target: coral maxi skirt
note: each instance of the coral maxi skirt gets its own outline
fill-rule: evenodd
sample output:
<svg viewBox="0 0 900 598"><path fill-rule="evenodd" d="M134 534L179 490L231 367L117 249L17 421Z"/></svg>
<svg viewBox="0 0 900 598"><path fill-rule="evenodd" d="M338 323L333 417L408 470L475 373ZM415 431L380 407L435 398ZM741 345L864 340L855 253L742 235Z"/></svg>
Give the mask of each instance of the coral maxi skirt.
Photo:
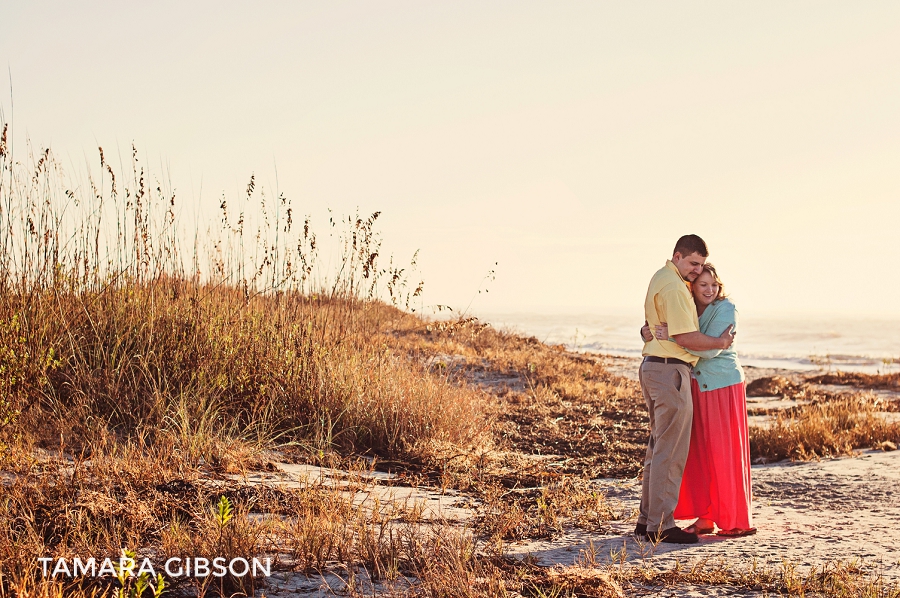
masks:
<svg viewBox="0 0 900 598"><path fill-rule="evenodd" d="M689 451L681 485L679 499L674 515L676 519L691 519L701 517L714 521L720 529L728 530L737 528L748 529L752 527L748 421L744 383L702 393L696 380L692 378L692 397L694 409Z"/></svg>

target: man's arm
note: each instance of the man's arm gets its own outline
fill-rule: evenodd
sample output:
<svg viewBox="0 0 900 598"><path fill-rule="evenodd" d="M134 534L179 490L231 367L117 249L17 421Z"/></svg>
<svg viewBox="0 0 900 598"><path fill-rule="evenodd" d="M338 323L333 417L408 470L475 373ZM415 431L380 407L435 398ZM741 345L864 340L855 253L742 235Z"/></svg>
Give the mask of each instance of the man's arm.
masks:
<svg viewBox="0 0 900 598"><path fill-rule="evenodd" d="M704 351L714 349L726 349L730 347L734 340L733 327L729 325L723 333L718 337L713 337L703 334L698 331L674 335L672 337L678 345L693 351Z"/></svg>
<svg viewBox="0 0 900 598"><path fill-rule="evenodd" d="M720 348L701 351L688 349L682 346L686 350L690 353L696 356L707 359L711 359L719 355L724 350ZM667 323L664 322L655 327L655 338L662 340L675 340L669 336ZM645 322L645 326L641 330L642 337L645 341L649 341L645 335L645 329L649 332L649 327Z"/></svg>

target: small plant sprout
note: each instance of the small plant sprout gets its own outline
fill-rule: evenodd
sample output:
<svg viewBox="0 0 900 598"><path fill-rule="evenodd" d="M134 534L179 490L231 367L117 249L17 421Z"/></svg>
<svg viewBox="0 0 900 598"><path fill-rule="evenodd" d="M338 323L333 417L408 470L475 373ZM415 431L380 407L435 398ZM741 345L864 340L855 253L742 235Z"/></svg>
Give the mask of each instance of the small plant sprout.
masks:
<svg viewBox="0 0 900 598"><path fill-rule="evenodd" d="M113 595L117 598L141 598L145 593L147 589L151 589L155 598L159 598L163 593L166 585L162 574L157 574L155 586L151 581L149 573L143 571L139 576L135 577L133 572L136 565L137 555L135 551L123 549L121 558L113 566L116 578L120 585Z"/></svg>
<svg viewBox="0 0 900 598"><path fill-rule="evenodd" d="M215 519L220 528L224 528L233 517L233 509L230 502L226 496L222 495L217 505L217 509L215 515Z"/></svg>
<svg viewBox="0 0 900 598"><path fill-rule="evenodd" d="M163 577L161 573L157 573L156 584L153 588L153 592L154 598L159 598L163 593L166 585Z"/></svg>
<svg viewBox="0 0 900 598"><path fill-rule="evenodd" d="M124 596L124 590L127 580L132 574L136 561L136 552L126 549L122 549L122 556L117 563L113 564L117 580L118 580L122 587L119 591L121 596Z"/></svg>

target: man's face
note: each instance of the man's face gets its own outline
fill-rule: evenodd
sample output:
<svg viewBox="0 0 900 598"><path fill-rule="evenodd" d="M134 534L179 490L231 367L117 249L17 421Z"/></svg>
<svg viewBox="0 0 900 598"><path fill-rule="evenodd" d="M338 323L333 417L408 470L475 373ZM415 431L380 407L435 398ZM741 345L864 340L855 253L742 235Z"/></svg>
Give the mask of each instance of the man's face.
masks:
<svg viewBox="0 0 900 598"><path fill-rule="evenodd" d="M695 252L687 256L682 256L681 252L676 252L673 256L672 261L679 271L682 277L689 282L693 282L698 276L702 272L702 268L705 263L706 259Z"/></svg>

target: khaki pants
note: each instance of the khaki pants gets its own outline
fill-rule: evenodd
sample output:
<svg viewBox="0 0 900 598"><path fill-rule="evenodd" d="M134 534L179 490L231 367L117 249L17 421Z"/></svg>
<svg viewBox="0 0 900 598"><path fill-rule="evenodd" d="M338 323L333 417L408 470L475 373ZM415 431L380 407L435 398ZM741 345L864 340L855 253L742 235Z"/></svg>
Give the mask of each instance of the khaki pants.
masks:
<svg viewBox="0 0 900 598"><path fill-rule="evenodd" d="M644 464L642 493L638 523L646 523L648 531L655 532L675 527L674 512L678 500L682 477L688 453L693 412L689 367L685 365L643 362L639 369L640 382L649 413L650 423L650 436Z"/></svg>

